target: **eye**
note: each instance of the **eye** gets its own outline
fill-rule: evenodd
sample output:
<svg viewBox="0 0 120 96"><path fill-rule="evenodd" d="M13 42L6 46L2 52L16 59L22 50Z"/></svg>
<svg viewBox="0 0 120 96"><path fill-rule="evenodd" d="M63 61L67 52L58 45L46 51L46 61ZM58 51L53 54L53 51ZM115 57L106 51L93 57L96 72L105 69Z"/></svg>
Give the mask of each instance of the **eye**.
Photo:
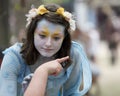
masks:
<svg viewBox="0 0 120 96"><path fill-rule="evenodd" d="M44 39L46 36L41 34L39 34L40 38Z"/></svg>
<svg viewBox="0 0 120 96"><path fill-rule="evenodd" d="M59 37L54 37L54 41L55 39L56 41L62 38Z"/></svg>

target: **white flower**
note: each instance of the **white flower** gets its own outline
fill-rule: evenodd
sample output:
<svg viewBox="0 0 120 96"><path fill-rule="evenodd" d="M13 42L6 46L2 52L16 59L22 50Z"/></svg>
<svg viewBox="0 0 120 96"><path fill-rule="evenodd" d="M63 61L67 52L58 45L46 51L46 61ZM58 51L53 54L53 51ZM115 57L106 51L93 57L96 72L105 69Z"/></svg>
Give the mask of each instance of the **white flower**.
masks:
<svg viewBox="0 0 120 96"><path fill-rule="evenodd" d="M65 17L69 19L72 18L72 14L66 11L65 10L64 15Z"/></svg>
<svg viewBox="0 0 120 96"><path fill-rule="evenodd" d="M65 10L64 14L63 14L66 19L69 23L70 25L70 31L75 31L76 28L75 21L73 18L73 15L70 13L66 11Z"/></svg>
<svg viewBox="0 0 120 96"><path fill-rule="evenodd" d="M75 20L71 19L69 21L70 25L70 29L71 31L75 31L76 27L75 22Z"/></svg>
<svg viewBox="0 0 120 96"><path fill-rule="evenodd" d="M28 27L28 26L34 17L37 16L37 9L36 8L32 8L29 12L27 15L26 13L27 21L26 27Z"/></svg>

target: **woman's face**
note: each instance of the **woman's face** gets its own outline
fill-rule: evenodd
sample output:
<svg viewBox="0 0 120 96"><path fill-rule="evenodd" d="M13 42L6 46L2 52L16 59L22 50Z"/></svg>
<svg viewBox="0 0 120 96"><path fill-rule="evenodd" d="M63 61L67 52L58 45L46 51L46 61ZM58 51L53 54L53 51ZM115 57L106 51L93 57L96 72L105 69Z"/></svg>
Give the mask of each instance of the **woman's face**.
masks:
<svg viewBox="0 0 120 96"><path fill-rule="evenodd" d="M42 19L42 20L38 22L34 35L34 43L35 47L39 53L43 56L48 57L50 57L57 53L61 47L64 37L64 28L65 30L64 26L57 24L52 23L44 19Z"/></svg>

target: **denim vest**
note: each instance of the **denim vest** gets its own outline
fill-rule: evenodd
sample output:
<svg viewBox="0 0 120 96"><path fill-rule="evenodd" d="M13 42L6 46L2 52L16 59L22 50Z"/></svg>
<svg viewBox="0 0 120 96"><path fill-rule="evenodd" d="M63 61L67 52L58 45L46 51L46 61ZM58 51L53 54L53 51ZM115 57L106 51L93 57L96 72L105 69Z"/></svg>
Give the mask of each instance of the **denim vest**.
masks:
<svg viewBox="0 0 120 96"><path fill-rule="evenodd" d="M46 96L58 96L59 92L60 94L60 96L82 96L88 91L91 86L92 76L90 67L89 62L83 49L81 45L75 42L72 42L71 51L70 56L71 54L72 63L70 67L66 70L64 70L57 76L49 76L48 79L46 90ZM7 49L3 52L5 56L4 56L0 72L0 96L20 96L21 88L21 84L25 76L31 73L30 70L29 66L26 64L21 56L20 51L22 44L20 43L16 43L16 44ZM79 90L83 78L84 87L83 85L83 90ZM18 86L20 87L17 87Z"/></svg>

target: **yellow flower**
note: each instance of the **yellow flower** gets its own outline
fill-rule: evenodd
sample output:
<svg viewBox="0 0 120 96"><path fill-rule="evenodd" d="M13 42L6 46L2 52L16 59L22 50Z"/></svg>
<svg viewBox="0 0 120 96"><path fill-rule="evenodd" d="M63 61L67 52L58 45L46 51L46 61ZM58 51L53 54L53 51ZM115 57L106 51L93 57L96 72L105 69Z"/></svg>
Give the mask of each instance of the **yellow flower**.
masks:
<svg viewBox="0 0 120 96"><path fill-rule="evenodd" d="M38 10L37 13L41 15L42 15L49 12L44 6L45 5L43 5L39 6L40 7L36 10Z"/></svg>
<svg viewBox="0 0 120 96"><path fill-rule="evenodd" d="M56 13L60 14L60 15L64 16L64 8L61 7L57 9Z"/></svg>

